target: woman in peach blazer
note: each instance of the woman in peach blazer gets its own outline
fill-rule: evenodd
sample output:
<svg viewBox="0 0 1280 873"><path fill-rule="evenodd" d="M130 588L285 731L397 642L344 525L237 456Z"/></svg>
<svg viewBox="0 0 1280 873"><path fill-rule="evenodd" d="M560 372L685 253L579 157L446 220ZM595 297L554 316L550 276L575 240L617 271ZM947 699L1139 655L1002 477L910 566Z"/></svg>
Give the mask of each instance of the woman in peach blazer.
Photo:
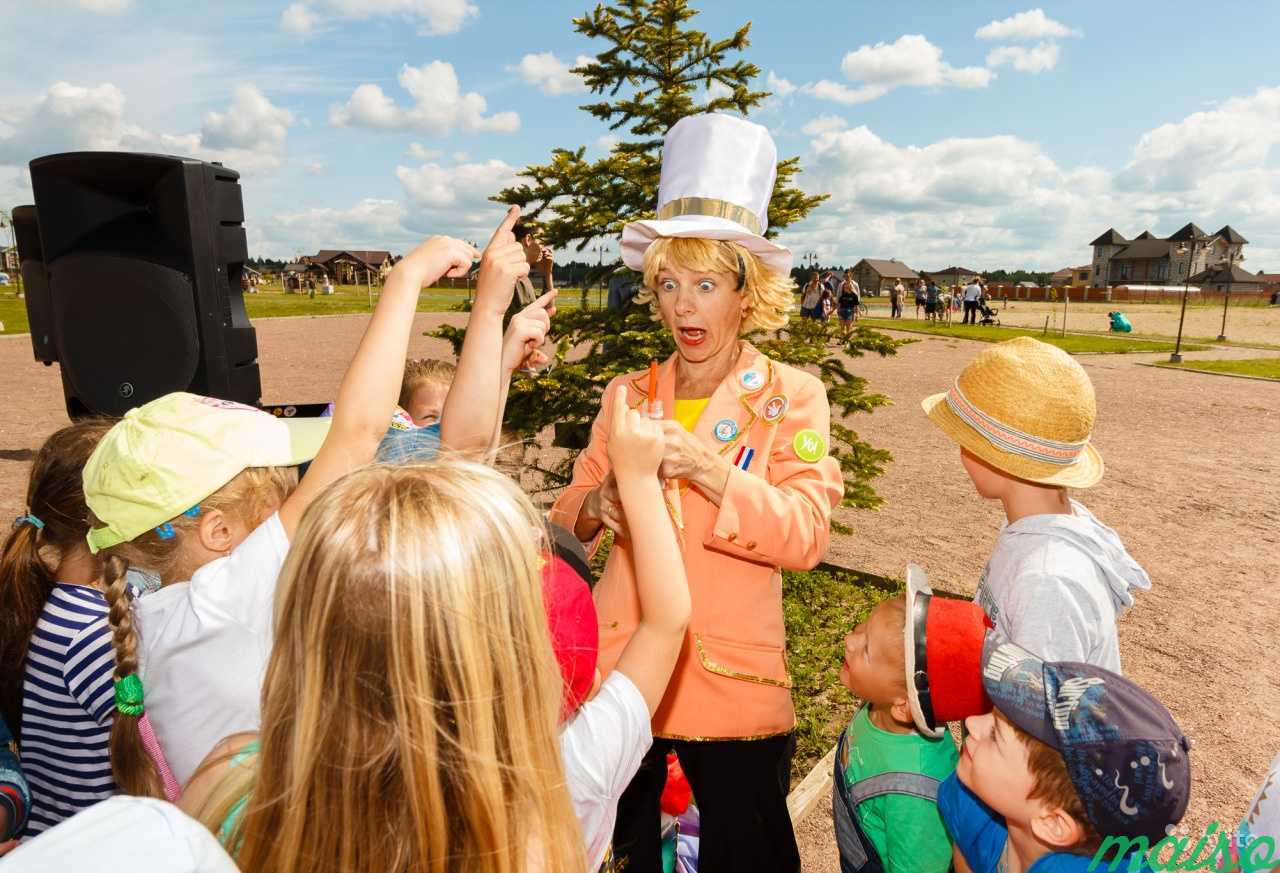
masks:
<svg viewBox="0 0 1280 873"><path fill-rule="evenodd" d="M827 454L830 410L823 384L812 375L769 359L738 336L753 327L780 328L793 301L792 283L739 243L695 238L661 238L644 247L645 294L674 336L677 350L657 371L657 397L671 417L662 422L668 443L661 469L669 512L678 531L693 604L692 620L666 694L653 719L654 744L619 805L613 857L629 873L661 870L658 801L666 774L665 753L677 750L701 810L701 871L797 871L800 864L786 804L795 719L786 660L780 570L813 568L827 550L830 512L844 493L840 464ZM606 453L610 405L605 404L594 422L590 444L576 459L572 483L555 503L550 519L571 530L594 552L605 527L615 530L614 545L595 593L600 625L599 672L608 674L640 619L631 548ZM648 371L614 378L603 395L610 398L619 383L627 384L633 408L647 404Z"/></svg>

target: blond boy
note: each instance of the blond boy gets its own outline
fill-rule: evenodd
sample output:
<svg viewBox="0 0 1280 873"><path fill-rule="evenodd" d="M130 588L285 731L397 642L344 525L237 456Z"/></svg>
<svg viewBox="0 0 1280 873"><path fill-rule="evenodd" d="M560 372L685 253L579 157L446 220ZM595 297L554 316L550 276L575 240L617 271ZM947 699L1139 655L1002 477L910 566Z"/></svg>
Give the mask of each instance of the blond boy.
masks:
<svg viewBox="0 0 1280 873"><path fill-rule="evenodd" d="M1146 572L1130 557L1116 532L1103 524L1068 493L1068 488L1088 488L1102 479L1103 461L1090 441L1096 413L1094 390L1082 367L1064 351L1030 338L1022 337L994 345L978 354L963 370L949 391L929 397L921 404L931 420L960 446L961 462L981 497L1000 501L1007 519L980 579L975 598L1004 637L1050 660L1085 661L1119 673L1121 668L1115 620L1134 602L1133 591L1151 587Z"/></svg>

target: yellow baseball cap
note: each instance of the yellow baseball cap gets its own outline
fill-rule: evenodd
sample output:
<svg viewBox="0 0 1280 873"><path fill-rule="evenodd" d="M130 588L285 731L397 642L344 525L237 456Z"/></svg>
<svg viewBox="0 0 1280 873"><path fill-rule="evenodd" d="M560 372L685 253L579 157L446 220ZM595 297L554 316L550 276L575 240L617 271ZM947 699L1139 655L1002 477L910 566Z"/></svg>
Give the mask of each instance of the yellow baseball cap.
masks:
<svg viewBox="0 0 1280 873"><path fill-rule="evenodd" d="M176 391L129 411L103 438L85 466L83 477L86 504L104 527L91 529L86 537L92 553L133 539L191 509L249 467L297 466L314 458L328 433L331 418L277 418L257 408L229 401Z"/></svg>

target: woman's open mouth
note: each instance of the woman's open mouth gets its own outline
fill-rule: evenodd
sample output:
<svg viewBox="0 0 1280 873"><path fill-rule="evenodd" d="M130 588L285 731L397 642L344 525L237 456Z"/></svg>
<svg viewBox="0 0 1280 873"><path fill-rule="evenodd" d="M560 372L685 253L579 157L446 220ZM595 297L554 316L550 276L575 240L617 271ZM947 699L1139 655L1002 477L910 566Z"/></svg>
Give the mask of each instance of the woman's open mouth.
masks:
<svg viewBox="0 0 1280 873"><path fill-rule="evenodd" d="M682 344L693 346L701 344L706 338L706 329L687 327L682 327L677 329L676 336Z"/></svg>

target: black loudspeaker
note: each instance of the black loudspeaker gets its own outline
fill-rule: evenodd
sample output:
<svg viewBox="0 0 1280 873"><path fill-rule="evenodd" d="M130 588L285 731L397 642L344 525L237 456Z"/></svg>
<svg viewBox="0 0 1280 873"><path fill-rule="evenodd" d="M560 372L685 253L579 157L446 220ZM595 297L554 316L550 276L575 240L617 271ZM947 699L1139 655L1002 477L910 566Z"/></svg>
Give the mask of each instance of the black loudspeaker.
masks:
<svg viewBox="0 0 1280 873"><path fill-rule="evenodd" d="M40 157L29 164L36 205L13 210L35 358L47 364L60 363L67 411L74 418L88 414L117 415L167 393L183 390L259 406L261 391L255 331L246 317L240 283L247 250L239 173L221 166L184 158L145 154L81 152Z"/></svg>

